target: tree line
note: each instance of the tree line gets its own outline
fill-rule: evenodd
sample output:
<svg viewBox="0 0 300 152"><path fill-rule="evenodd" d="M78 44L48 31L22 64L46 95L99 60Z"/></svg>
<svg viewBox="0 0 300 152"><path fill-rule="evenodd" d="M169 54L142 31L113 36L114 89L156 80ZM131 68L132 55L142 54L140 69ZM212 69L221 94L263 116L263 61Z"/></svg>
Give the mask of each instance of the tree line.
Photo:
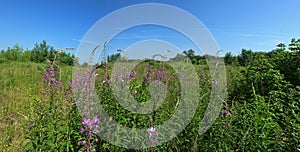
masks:
<svg viewBox="0 0 300 152"><path fill-rule="evenodd" d="M1 50L0 54L0 58L4 59L5 60L12 61L27 62L44 63L48 61L52 63L54 59L56 56L56 61L61 64L66 65L73 65L74 59L75 61L75 56L72 54L64 52L59 52L59 50L55 50L52 46L48 45L46 41L45 40L40 43L36 43L33 49L31 50L28 49L24 50L21 46L17 44L12 47L13 48L9 47L5 50Z"/></svg>
<svg viewBox="0 0 300 152"><path fill-rule="evenodd" d="M268 52L257 52L250 50L252 49L246 50L248 49L242 49L240 54L234 55L230 52L226 53L224 57L223 57L225 65L230 66L236 66L248 68L249 67L260 67L260 64L266 63L268 64L264 68L270 69L276 71L285 78L283 79L295 86L300 86L300 39L292 38L288 45L281 43L277 44L275 49ZM189 49L191 50L184 51L173 58L169 60L175 61L179 61L187 57L188 57L192 64L199 65L205 65L208 57L212 57L213 56L206 55L200 56L202 55L195 55L195 50ZM263 67L260 71L264 71Z"/></svg>
<svg viewBox="0 0 300 152"><path fill-rule="evenodd" d="M230 53L226 53L225 58L224 56L224 61L226 65L235 65L244 67L248 67L257 66L259 65L258 61L263 61L268 63L268 69L272 69L277 71L284 76L284 79L292 84L296 86L300 86L300 39L298 39L292 38L290 44L286 45L282 43L279 43L275 49L271 51L267 52L254 52L250 50L243 49L240 55L235 56Z"/></svg>

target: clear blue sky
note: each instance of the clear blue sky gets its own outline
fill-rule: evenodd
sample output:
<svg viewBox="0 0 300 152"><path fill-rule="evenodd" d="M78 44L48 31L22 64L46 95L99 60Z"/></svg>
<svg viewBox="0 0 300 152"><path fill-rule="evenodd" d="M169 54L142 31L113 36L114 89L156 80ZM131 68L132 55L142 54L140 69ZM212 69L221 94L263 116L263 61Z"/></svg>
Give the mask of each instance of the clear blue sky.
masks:
<svg viewBox="0 0 300 152"><path fill-rule="evenodd" d="M99 19L112 12L126 6L142 3L161 3L173 5L189 12L201 20L210 31L221 48L225 52L232 52L237 55L242 48L251 49L255 51L268 51L274 49L276 44L281 42L287 44L292 37L300 38L300 0L283 0L279 1L269 0L189 0L4 0L0 2L0 49L4 49L17 43L25 48L32 49L35 43L45 40L56 49L64 47L71 47L79 45L79 41L83 38L85 34ZM117 43L113 46L109 46L110 50L119 49L125 49L129 44L135 42L136 37L129 37L138 30L128 30L119 36L119 40L123 38L123 42L129 43ZM162 30L166 34L172 35L172 32L153 26L144 28L143 30L152 30L152 32L144 34L150 38L155 36L155 34L161 35ZM192 45L177 42L180 49L195 49ZM175 44L177 40L172 40L169 36L169 40ZM163 41L168 41L167 36Z"/></svg>

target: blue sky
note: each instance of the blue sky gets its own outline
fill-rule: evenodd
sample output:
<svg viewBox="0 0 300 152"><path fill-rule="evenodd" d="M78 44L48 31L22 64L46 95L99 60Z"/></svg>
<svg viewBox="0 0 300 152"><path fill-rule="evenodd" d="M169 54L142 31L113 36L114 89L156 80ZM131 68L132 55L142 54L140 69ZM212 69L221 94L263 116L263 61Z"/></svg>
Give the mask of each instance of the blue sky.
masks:
<svg viewBox="0 0 300 152"><path fill-rule="evenodd" d="M39 0L6 0L0 2L0 49L4 49L17 43L25 48L32 49L35 43L46 40L48 44L57 48L78 46L85 34L98 20L112 12L129 5L144 3L161 3L175 6L187 11L199 19L209 30L221 48L224 52L232 52L235 54L239 54L242 48L251 49L255 51L268 51L274 49L276 44L281 42L287 44L292 37L300 38L300 22L299 18L300 12L300 0L294 0L277 1L271 0L229 0L225 1L221 0L123 0ZM198 50L190 42L180 39L176 39L178 34L172 30L157 26L143 26L124 31L117 36L108 46L108 51L114 51L118 49L124 49L137 42L147 39L155 38L170 42L182 50L191 49Z"/></svg>

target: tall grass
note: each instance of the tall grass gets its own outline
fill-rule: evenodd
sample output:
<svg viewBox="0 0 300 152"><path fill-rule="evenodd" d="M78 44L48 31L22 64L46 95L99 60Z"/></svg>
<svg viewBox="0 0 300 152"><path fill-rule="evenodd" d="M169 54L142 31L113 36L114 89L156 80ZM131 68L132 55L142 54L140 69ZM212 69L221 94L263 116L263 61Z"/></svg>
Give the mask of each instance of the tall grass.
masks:
<svg viewBox="0 0 300 152"><path fill-rule="evenodd" d="M23 123L28 117L30 107L30 103L38 96L42 80L42 73L44 69L45 65L40 64L24 63L16 63L8 62L0 64L0 95L1 107L0 111L1 115L0 120L1 120L0 131L1 129L0 140L1 145L0 147L0 151L8 150L9 151L13 151L17 148L21 147L23 141L19 138L25 134L22 131L22 127Z"/></svg>
<svg viewBox="0 0 300 152"><path fill-rule="evenodd" d="M150 128L162 123L169 119L173 114L179 101L180 93L180 85L173 69L166 64L160 73L167 72L165 79L163 75L157 76L161 65L157 62L141 62L133 71L137 74L129 75L131 93L138 102L145 102L150 98L149 85L147 80L159 77L169 87L165 100L155 113L148 114L137 114L125 109L120 105L111 89L111 70L113 65L109 64L106 69L99 69L92 74L96 77L96 88L103 107L110 116L107 120L95 117L91 119L81 116L75 102L75 97L70 90L72 77L72 66L62 66L54 68L56 86L48 85L49 79L45 80L45 72L49 72L49 65L0 61L0 147L0 151L77 151L81 150L88 151L128 151L128 149L119 147L101 139L95 134L89 131L99 127L100 134L109 134L101 129L101 124L114 120L125 126L136 128ZM199 135L198 128L209 101L211 86L210 74L207 65L195 66L199 79L201 102L200 100L195 115L190 123L178 136L171 138L168 142L156 147L151 147L151 144L155 145L156 140L160 140L163 133L150 132L149 143L148 148L136 151L269 151L283 151L287 150L298 151L297 146L285 146L299 143L298 136L300 128L297 118L297 103L284 107L289 111L285 113L281 112L279 102L275 102L279 97L266 98L256 93L255 87L251 86L252 90L249 99L238 98L236 94L238 84L237 80L242 79L240 71L245 68L227 66L228 97L223 101L223 108L216 121L206 133ZM299 90L294 90L291 100L298 100ZM286 118L292 121L291 125L282 122L276 118ZM151 70L155 73L151 77L147 74ZM294 114L294 115L281 117L281 114ZM287 130L293 130L292 134L288 134ZM116 81L121 81L125 76ZM61 81L62 86L58 86Z"/></svg>

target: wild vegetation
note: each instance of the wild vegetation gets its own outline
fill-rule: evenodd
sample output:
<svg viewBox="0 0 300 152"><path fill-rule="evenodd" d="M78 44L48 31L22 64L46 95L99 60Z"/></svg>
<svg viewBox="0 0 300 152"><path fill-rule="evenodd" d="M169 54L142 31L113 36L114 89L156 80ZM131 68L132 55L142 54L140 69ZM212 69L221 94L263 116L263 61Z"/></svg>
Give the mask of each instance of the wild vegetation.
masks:
<svg viewBox="0 0 300 152"><path fill-rule="evenodd" d="M0 109L0 151L128 151L128 149L113 145L97 136L96 133L107 135L111 131L102 127L114 120L122 125L134 128L144 128L148 134L146 148L136 151L300 151L300 39L292 39L290 45L280 44L273 50L269 52L255 52L245 49L237 56L227 52L223 58L226 64L227 84L227 95L218 118L210 128L203 134L198 133L199 124L207 107L212 87L217 84L211 81L209 68L206 64L205 56L195 55L193 50L184 51L183 53L194 65L199 81L201 99L198 104L196 112L192 120L180 134L159 146L154 146L165 133L155 131L155 126L168 120L175 113L181 95L179 91L181 87L174 69L166 62L161 62L153 60L146 60L140 63L130 72L113 79L111 71L116 60L120 55L111 55L108 64L92 72L88 71L84 76L72 77L74 56L60 51L56 51L44 42L36 44L33 50L24 50L18 45L0 52L0 98L1 102ZM150 114L137 114L121 107L112 89L113 83L118 82L128 82L130 93L136 100L142 103L150 99L150 83L157 80L164 83L167 91L165 95L163 104L154 112ZM82 97L102 99L100 103L110 117L106 119L90 114L91 107L78 107L86 102ZM87 93L87 89L92 84L97 91L97 97ZM95 77L95 83L89 81L89 77ZM179 60L182 56L178 55L171 60ZM142 140L140 136L135 140Z"/></svg>

